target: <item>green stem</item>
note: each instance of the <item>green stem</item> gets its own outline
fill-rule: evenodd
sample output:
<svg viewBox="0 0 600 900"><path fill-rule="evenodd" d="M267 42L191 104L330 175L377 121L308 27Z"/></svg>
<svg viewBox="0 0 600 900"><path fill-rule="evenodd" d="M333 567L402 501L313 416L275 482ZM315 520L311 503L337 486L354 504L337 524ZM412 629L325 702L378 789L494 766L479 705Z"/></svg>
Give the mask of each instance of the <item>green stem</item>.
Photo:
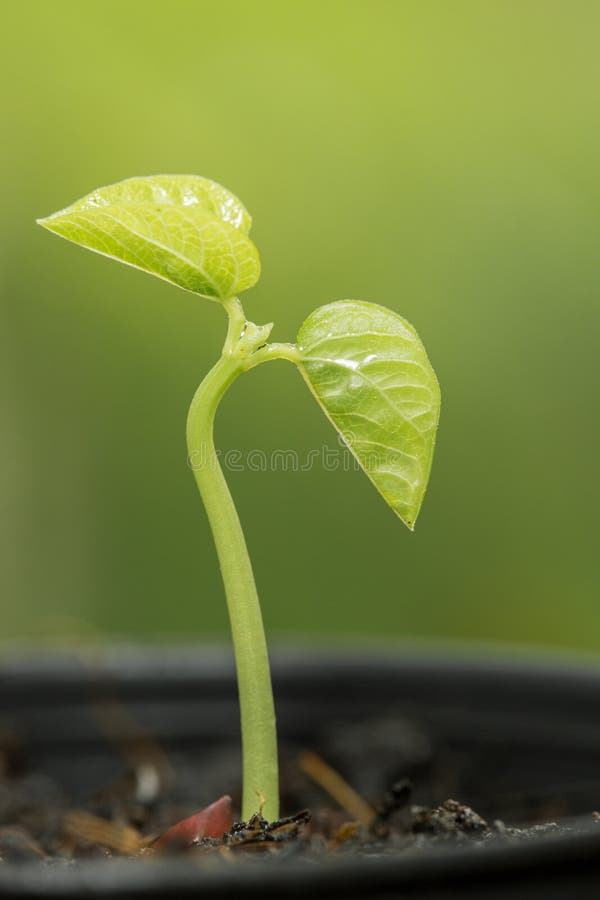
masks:
<svg viewBox="0 0 600 900"><path fill-rule="evenodd" d="M285 359L298 365L301 360L301 355L296 345L289 343L273 343L266 344L255 351L250 357L248 363L247 368L251 368L264 362L277 359Z"/></svg>
<svg viewBox="0 0 600 900"><path fill-rule="evenodd" d="M241 720L243 760L243 791L242 816L246 821L259 809L264 798L263 815L270 820L278 819L279 812L278 761L274 705L264 628L252 568L239 518L216 454L213 437L214 416L219 403L226 390L239 374L248 368L248 359L235 351L246 324L239 301L233 299L225 303L230 319L229 330L222 356L201 383L192 401L187 422L187 437L189 458L211 527L219 559L226 594L232 633L237 673Z"/></svg>

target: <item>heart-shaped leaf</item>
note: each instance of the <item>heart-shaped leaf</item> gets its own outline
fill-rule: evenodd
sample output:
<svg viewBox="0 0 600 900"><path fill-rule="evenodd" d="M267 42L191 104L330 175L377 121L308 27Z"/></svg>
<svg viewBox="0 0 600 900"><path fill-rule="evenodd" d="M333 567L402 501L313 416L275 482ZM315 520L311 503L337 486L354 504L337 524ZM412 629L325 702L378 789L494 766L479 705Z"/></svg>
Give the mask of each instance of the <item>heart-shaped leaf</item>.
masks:
<svg viewBox="0 0 600 900"><path fill-rule="evenodd" d="M313 394L379 492L402 520L412 531L425 493L431 466L440 409L439 385L422 343L411 325L395 313L381 306L361 301L342 300L319 308L311 314L301 327L298 338L301 360L300 368Z"/></svg>
<svg viewBox="0 0 600 900"><path fill-rule="evenodd" d="M222 186L198 176L166 175L133 178L98 189L65 209L39 221L41 225L65 238L94 251L148 272L206 298L220 300L233 296L251 287L258 279L260 272L258 252L248 235L252 219L239 200Z"/></svg>

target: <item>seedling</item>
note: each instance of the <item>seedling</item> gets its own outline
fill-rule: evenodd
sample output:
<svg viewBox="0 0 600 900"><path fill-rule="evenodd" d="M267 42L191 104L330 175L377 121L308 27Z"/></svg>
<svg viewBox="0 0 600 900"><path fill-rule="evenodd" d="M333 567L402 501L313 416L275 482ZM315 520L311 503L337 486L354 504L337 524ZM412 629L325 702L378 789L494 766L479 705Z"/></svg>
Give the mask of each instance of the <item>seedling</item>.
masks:
<svg viewBox="0 0 600 900"><path fill-rule="evenodd" d="M257 282L260 272L258 251L248 236L252 220L240 200L215 182L196 176L136 177L98 190L38 223L68 240L152 274L205 299L220 303L229 317L228 330L220 358L202 381L191 403L187 424L188 453L216 544L227 599L237 670L243 750L243 816L247 821L261 804L265 818L278 819L278 765L274 706L265 635L253 573L241 525L215 451L213 433L214 416L223 394L240 374L266 362L283 358L297 366L315 399L380 494L412 531L426 490L432 460L440 406L439 385L419 337L411 325L390 309L364 301L340 300L318 308L304 321L295 343L268 343L273 324L257 325L247 319L238 296Z"/></svg>

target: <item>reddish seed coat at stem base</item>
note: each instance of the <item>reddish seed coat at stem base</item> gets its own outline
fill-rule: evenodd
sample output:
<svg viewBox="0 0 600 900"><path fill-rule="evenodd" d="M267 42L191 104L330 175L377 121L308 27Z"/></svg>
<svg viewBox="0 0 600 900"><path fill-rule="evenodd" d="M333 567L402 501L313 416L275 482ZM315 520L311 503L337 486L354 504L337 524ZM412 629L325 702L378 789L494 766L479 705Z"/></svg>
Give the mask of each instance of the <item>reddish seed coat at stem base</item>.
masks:
<svg viewBox="0 0 600 900"><path fill-rule="evenodd" d="M198 812L174 825L155 840L151 846L155 851L184 849L190 846L194 841L204 838L220 838L233 826L233 819L232 800L227 794Z"/></svg>

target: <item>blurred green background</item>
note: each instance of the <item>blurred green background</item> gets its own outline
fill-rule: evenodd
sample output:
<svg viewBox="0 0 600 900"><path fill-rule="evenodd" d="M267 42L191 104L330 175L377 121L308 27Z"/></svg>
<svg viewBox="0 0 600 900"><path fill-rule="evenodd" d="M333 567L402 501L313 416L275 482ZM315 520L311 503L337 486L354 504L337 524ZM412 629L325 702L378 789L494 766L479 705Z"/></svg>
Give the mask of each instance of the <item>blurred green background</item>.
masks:
<svg viewBox="0 0 600 900"><path fill-rule="evenodd" d="M186 457L184 426L190 396L220 349L225 323L220 307L54 238L32 223L98 186L136 174L191 172L219 180L242 198L254 216L253 236L262 254L263 278L244 300L255 322L275 320L274 340L290 340L314 306L346 296L388 305L412 321L423 338L442 385L444 406L430 489L414 536L403 527L362 474L340 470L233 472L228 477L244 523L270 635L425 637L518 642L600 650L598 598L598 351L600 346L599 5L582 0L415 0L267 2L105 2L80 5L56 0L12 5L3 18L2 227L0 545L3 638L121 636L204 639L226 635L227 621L215 552ZM224 401L217 426L219 447L253 450L337 448L335 435L292 366L277 362L240 380Z"/></svg>

